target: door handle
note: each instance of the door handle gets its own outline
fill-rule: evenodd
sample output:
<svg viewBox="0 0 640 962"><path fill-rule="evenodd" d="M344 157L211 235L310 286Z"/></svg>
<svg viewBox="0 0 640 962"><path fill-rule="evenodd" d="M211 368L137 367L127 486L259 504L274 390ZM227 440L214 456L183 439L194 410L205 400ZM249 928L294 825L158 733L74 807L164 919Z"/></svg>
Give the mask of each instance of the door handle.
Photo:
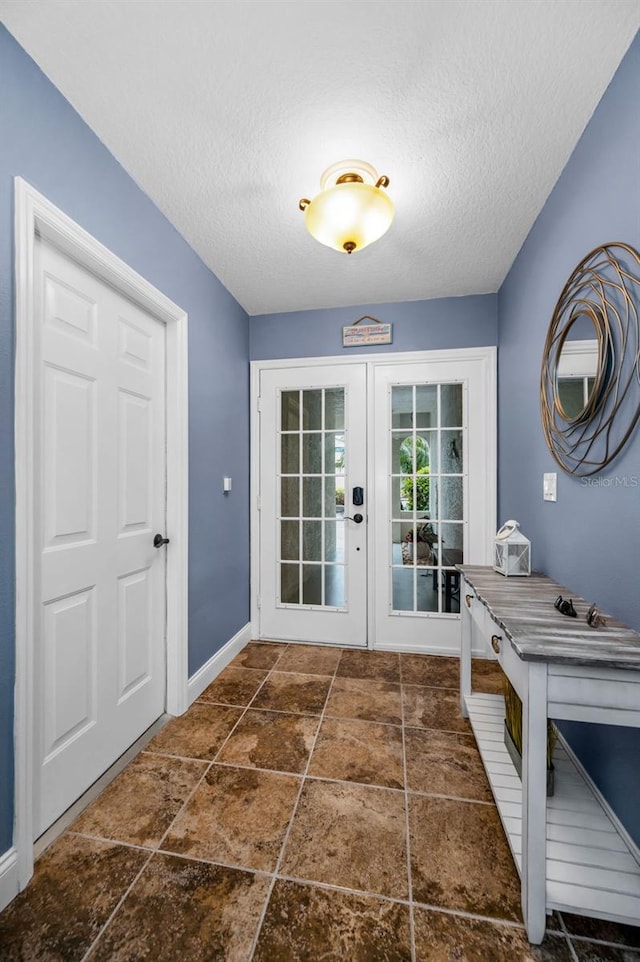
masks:
<svg viewBox="0 0 640 962"><path fill-rule="evenodd" d="M344 516L344 520L349 520L353 521L357 524L363 523L361 522L365 519L363 519L363 515L359 513L358 513L353 516L354 517L348 516Z"/></svg>
<svg viewBox="0 0 640 962"><path fill-rule="evenodd" d="M153 540L153 544L155 548L159 548L166 544L168 544L170 539L166 538L163 538L162 534L157 533Z"/></svg>

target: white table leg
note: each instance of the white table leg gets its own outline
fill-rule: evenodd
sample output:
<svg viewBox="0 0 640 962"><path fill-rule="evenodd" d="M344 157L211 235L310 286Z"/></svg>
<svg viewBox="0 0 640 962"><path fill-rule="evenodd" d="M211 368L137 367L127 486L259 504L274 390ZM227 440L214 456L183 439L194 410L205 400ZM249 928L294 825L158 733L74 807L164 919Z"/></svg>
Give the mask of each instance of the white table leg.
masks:
<svg viewBox="0 0 640 962"><path fill-rule="evenodd" d="M471 614L465 600L468 587L462 578L460 594L462 604L461 611L461 649L460 672L460 706L463 717L468 718L468 711L466 705L466 697L471 694L471 660L472 638L472 623Z"/></svg>
<svg viewBox="0 0 640 962"><path fill-rule="evenodd" d="M546 663L530 662L528 666L527 681L523 702L522 825L522 905L524 920L529 941L538 945L544 937L546 914L546 760L547 736L547 667Z"/></svg>

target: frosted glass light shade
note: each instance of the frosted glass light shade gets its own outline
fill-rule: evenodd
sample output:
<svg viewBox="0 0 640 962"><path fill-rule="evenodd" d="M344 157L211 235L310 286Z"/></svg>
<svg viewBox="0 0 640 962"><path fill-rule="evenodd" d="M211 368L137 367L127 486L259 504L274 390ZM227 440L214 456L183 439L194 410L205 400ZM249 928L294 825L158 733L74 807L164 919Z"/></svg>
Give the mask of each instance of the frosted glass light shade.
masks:
<svg viewBox="0 0 640 962"><path fill-rule="evenodd" d="M394 214L394 204L383 190L367 184L354 182L340 184L322 192L310 203L305 212L305 224L312 236L321 243L342 252L346 250L345 244L354 243L356 250L360 250L381 237L390 227Z"/></svg>
<svg viewBox="0 0 640 962"><path fill-rule="evenodd" d="M378 179L375 169L368 163L358 160L340 161L326 170L321 179L321 192L311 201L302 198L299 205L305 214L305 224L311 235L321 243L340 252L352 253L365 247L380 238L390 227L394 214L394 204L382 188L388 186L390 180L385 176Z"/></svg>

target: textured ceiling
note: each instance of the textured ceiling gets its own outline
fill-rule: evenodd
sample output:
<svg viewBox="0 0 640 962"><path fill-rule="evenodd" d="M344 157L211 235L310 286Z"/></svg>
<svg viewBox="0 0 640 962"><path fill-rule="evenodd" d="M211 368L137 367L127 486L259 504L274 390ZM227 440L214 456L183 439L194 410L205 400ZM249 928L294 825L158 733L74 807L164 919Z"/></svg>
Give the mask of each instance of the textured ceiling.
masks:
<svg viewBox="0 0 640 962"><path fill-rule="evenodd" d="M0 18L126 169L250 314L492 292L497 290L639 26L639 0L280 0L0 0ZM300 196L315 196L323 169L346 157L363 158L389 177L397 216L387 236L350 258L320 245L307 234L297 205Z"/></svg>

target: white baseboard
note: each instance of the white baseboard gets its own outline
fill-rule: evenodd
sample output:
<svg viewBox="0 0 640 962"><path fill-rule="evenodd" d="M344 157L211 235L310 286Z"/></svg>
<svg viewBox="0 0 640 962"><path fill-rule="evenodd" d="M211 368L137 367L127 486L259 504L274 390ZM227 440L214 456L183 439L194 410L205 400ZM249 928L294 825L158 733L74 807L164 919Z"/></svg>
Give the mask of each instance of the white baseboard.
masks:
<svg viewBox="0 0 640 962"><path fill-rule="evenodd" d="M19 887L17 857L17 850L13 847L0 856L0 912L15 898L19 891Z"/></svg>
<svg viewBox="0 0 640 962"><path fill-rule="evenodd" d="M190 706L202 693L214 679L245 646L252 639L252 623L247 623L218 651L199 669L188 680L188 705Z"/></svg>
<svg viewBox="0 0 640 962"><path fill-rule="evenodd" d="M595 797L627 846L631 854L640 866L640 849L611 807L609 803L582 764L562 733L557 729L558 740L581 775L589 786Z"/></svg>

